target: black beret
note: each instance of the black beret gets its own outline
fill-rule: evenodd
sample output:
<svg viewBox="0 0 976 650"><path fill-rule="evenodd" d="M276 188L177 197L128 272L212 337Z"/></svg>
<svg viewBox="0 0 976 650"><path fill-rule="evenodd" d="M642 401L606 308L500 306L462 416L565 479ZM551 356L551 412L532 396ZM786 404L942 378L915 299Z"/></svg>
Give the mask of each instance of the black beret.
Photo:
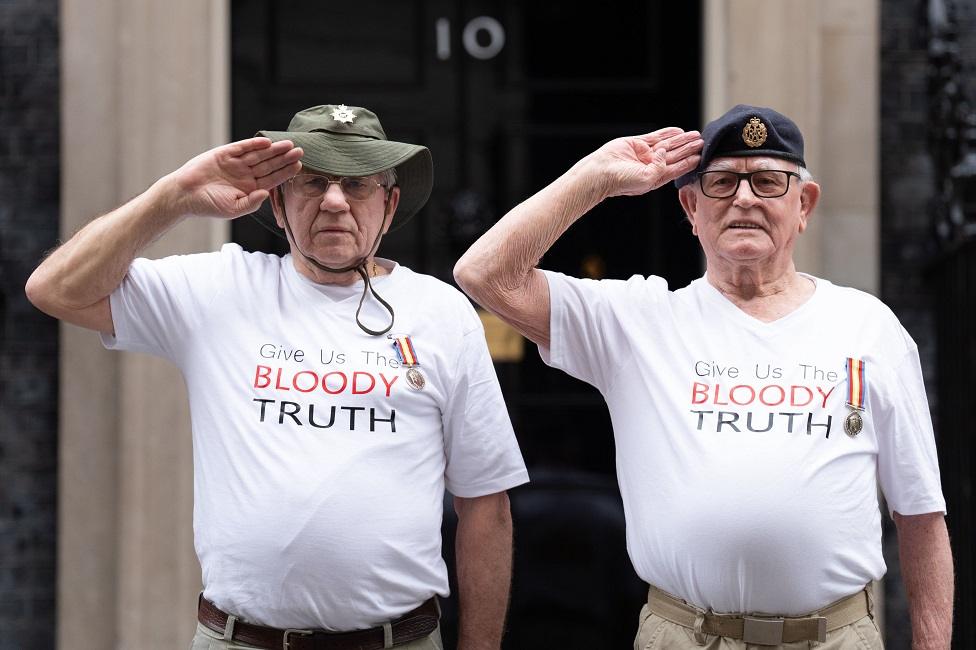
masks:
<svg viewBox="0 0 976 650"><path fill-rule="evenodd" d="M725 156L769 156L793 161L805 167L803 155L803 138L797 125L791 120L773 109L739 104L717 119L707 124L702 131L703 146L700 163L696 169L676 179L674 184L679 188L696 180L698 174L704 170L713 158Z"/></svg>

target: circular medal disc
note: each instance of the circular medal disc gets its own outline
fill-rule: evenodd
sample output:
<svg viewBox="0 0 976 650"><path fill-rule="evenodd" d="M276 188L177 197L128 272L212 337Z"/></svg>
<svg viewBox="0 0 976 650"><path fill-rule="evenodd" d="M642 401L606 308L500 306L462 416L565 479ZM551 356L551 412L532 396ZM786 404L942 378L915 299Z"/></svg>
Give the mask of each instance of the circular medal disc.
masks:
<svg viewBox="0 0 976 650"><path fill-rule="evenodd" d="M407 371L406 376L406 380L409 386L415 390L421 390L425 387L426 381L422 373L416 368L411 367Z"/></svg>
<svg viewBox="0 0 976 650"><path fill-rule="evenodd" d="M844 425L845 432L851 437L855 437L861 432L863 425L863 419L857 411L852 411L845 420Z"/></svg>

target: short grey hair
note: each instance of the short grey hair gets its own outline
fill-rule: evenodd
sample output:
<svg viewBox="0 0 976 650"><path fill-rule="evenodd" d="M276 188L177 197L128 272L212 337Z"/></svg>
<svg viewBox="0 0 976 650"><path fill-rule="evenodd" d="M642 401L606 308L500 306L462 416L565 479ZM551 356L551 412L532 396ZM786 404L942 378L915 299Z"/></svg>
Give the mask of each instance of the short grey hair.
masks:
<svg viewBox="0 0 976 650"><path fill-rule="evenodd" d="M378 173L380 177L380 183L385 187L389 189L396 185L396 172L395 168L391 168Z"/></svg>

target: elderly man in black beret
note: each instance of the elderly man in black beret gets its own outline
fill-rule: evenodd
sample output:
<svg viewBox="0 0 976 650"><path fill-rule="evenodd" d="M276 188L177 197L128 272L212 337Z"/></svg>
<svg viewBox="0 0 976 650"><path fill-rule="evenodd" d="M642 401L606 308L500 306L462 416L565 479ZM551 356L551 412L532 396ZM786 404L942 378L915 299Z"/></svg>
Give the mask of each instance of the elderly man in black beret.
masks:
<svg viewBox="0 0 976 650"><path fill-rule="evenodd" d="M340 104L313 107L297 113L286 131L271 131L200 154L122 207L93 221L45 260L28 281L27 294L38 308L62 320L101 332L106 347L150 353L171 360L183 371L190 399L194 453L194 542L204 575L193 649L357 650L387 648L441 650L438 597L449 593L440 535L445 488L455 496L461 649L499 649L511 574L511 518L506 490L528 480L477 316L469 301L452 286L375 255L385 232L420 211L431 191L434 170L427 147L388 140L374 112ZM152 260L135 258L142 248L182 220L206 217L230 219L252 212L268 199L292 253L283 257L245 251L231 243L216 252Z"/></svg>
<svg viewBox="0 0 976 650"><path fill-rule="evenodd" d="M610 141L503 218L458 261L454 275L465 291L537 344L545 362L597 387L607 400L615 435L618 475L626 515L628 550L638 574L650 584L648 602L641 613L635 648L881 648L870 583L883 575L878 484L898 527L902 570L907 586L916 648L948 648L951 631L953 576L935 448L916 346L889 309L870 295L797 271L792 258L796 242L812 218L821 191L805 167L802 135L792 120L769 108L739 105L706 126L701 134L673 128ZM673 292L659 276L599 281L574 278L536 268L538 261L568 227L608 196L643 194L671 181L707 260L705 276Z"/></svg>

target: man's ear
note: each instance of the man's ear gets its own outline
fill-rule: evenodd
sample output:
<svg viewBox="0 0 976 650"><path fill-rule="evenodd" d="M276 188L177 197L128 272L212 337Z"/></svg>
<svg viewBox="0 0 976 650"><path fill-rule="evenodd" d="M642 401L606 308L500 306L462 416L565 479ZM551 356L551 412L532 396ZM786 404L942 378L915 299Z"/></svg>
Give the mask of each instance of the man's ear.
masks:
<svg viewBox="0 0 976 650"><path fill-rule="evenodd" d="M400 193L400 189L397 185L389 189L388 197L385 204L384 220L386 225L384 229L383 234L387 233L392 224L395 213L399 203Z"/></svg>
<svg viewBox="0 0 976 650"><path fill-rule="evenodd" d="M799 232L803 232L807 226L821 195L821 188L816 182L810 181L806 181L801 188L800 201L800 221Z"/></svg>
<svg viewBox="0 0 976 650"><path fill-rule="evenodd" d="M685 215L691 226L693 234L697 235L697 228L695 218L695 213L697 209L697 203L698 195L690 184L682 187L678 190L678 198Z"/></svg>
<svg viewBox="0 0 976 650"><path fill-rule="evenodd" d="M280 228L285 229L284 218L284 207L283 203L284 199L280 186L276 186L270 190L270 202L276 223Z"/></svg>

